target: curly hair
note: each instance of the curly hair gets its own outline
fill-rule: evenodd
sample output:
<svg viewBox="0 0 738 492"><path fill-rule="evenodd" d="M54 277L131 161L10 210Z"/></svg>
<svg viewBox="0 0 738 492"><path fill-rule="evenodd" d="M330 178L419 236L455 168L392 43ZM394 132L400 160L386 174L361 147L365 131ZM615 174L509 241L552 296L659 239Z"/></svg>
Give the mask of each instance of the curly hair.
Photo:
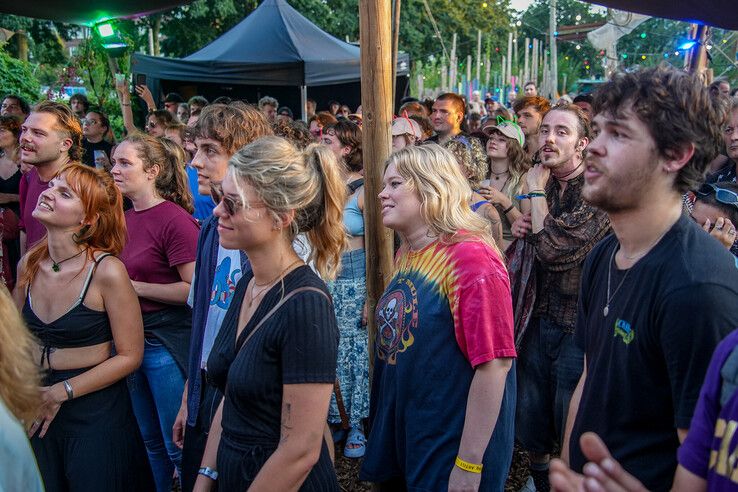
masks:
<svg viewBox="0 0 738 492"><path fill-rule="evenodd" d="M363 168L362 145L362 132L360 127L355 123L349 120L343 119L331 125L324 127L324 133L332 133L338 139L342 146L351 148L349 152L344 158L344 162L348 170L354 172L360 172Z"/></svg>
<svg viewBox="0 0 738 492"><path fill-rule="evenodd" d="M457 136L447 142L444 146L456 159L462 170L462 172L467 178L472 189L478 188L483 180L487 177L489 170L489 164L486 154L480 141L474 137Z"/></svg>
<svg viewBox="0 0 738 492"><path fill-rule="evenodd" d="M297 147L302 150L312 143L314 140L307 127L302 121L290 121L278 120L272 124L274 135L287 139Z"/></svg>
<svg viewBox="0 0 738 492"><path fill-rule="evenodd" d="M200 138L212 139L220 143L229 154L233 154L244 146L263 136L273 135L272 129L264 114L254 107L237 101L229 104L223 104L213 103L202 109L195 128L195 135Z"/></svg>
<svg viewBox="0 0 738 492"><path fill-rule="evenodd" d="M614 74L611 79L596 91L593 102L593 114L606 113L622 119L627 111L632 112L648 129L660 156L668 158L686 146L694 144L694 155L676 174L675 187L681 193L694 189L702 182L708 165L718 153L722 139L721 129L727 115L726 105L720 103L719 99L710 97L709 91L698 77L662 63L660 66L626 73L622 72Z"/></svg>

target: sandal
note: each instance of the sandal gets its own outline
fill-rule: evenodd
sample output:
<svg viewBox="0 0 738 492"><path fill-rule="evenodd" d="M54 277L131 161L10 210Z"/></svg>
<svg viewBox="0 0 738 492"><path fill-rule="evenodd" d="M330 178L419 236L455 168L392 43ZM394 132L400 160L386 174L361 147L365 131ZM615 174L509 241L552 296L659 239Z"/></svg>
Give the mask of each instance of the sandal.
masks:
<svg viewBox="0 0 738 492"><path fill-rule="evenodd" d="M343 453L346 458L360 458L364 456L366 448L366 439L362 430L360 427L355 427L350 429Z"/></svg>

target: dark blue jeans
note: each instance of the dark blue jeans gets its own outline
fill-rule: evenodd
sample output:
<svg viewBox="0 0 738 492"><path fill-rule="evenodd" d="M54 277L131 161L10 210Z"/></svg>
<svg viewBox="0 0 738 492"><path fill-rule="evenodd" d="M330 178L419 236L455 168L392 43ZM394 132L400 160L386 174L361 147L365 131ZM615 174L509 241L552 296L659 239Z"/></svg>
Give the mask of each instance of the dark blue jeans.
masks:
<svg viewBox="0 0 738 492"><path fill-rule="evenodd" d="M561 445L570 401L583 370L584 354L575 343L573 334L567 332L560 326L541 318L533 318L522 341L517 360L517 374L518 378L516 420L516 438L524 449L535 453L548 454Z"/></svg>
<svg viewBox="0 0 738 492"><path fill-rule="evenodd" d="M181 477L181 451L172 440L172 428L180 406L184 383L182 372L168 350L157 340L146 337L142 364L127 380L135 415L144 440L158 492L170 492L172 487L173 472L176 467Z"/></svg>

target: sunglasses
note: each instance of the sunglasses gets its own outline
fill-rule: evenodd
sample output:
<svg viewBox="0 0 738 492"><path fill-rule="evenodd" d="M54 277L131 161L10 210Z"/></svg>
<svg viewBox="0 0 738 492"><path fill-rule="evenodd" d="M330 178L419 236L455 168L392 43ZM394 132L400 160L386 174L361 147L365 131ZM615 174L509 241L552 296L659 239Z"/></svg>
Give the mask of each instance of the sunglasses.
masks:
<svg viewBox="0 0 738 492"><path fill-rule="evenodd" d="M223 194L221 183L210 183L211 198L217 203L222 203L225 210L229 216L233 216L241 210L245 208L265 208L266 204L260 203L253 204L251 203L243 203L239 200L230 197Z"/></svg>
<svg viewBox="0 0 738 492"><path fill-rule="evenodd" d="M708 196L714 193L715 197L718 202L738 208L738 194L730 190L720 188L717 184L709 183L705 183L696 193L702 196Z"/></svg>

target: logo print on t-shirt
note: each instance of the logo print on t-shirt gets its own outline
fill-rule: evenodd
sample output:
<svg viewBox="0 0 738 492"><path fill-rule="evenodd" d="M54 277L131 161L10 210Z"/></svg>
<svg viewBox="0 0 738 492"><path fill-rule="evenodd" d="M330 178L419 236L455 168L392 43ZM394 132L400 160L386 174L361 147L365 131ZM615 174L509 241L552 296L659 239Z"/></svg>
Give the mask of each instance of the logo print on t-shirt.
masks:
<svg viewBox="0 0 738 492"><path fill-rule="evenodd" d="M242 271L238 268L231 272L231 258L226 256L216 269L211 294L210 305L215 305L226 310L229 306L232 295L235 290L236 284L235 277Z"/></svg>
<svg viewBox="0 0 738 492"><path fill-rule="evenodd" d="M412 281L407 278L398 278L393 289L380 299L376 312L376 319L378 324L377 345L379 358L392 365L396 364L397 354L406 351L414 342L414 337L412 332L418 325L417 298L417 291Z"/></svg>
<svg viewBox="0 0 738 492"><path fill-rule="evenodd" d="M626 345L631 343L635 336L635 332L630 323L624 320L618 318L615 322L614 329L614 336L620 336L623 340Z"/></svg>

